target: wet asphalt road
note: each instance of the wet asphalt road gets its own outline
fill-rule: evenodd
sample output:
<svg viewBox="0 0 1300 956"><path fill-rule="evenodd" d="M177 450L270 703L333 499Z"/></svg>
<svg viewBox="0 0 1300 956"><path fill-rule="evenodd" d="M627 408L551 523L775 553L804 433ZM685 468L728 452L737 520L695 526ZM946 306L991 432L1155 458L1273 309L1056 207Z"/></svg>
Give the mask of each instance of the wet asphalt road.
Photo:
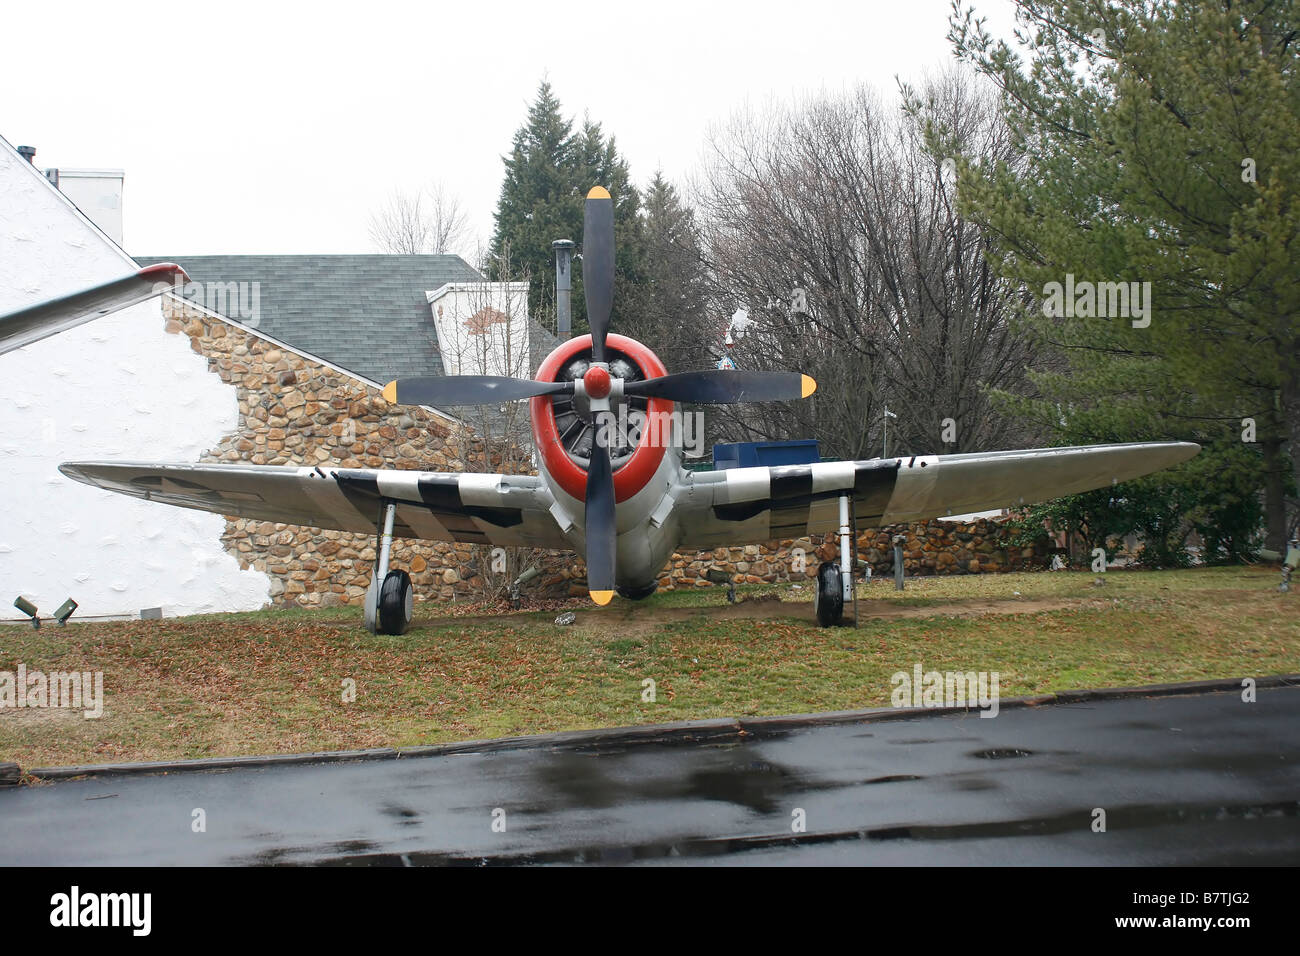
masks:
<svg viewBox="0 0 1300 956"><path fill-rule="evenodd" d="M1238 693L1131 698L1002 710L995 720L967 714L758 731L742 738L546 745L494 752L74 780L0 791L0 865L346 864L389 865L514 863L771 864L1300 864L1300 687L1260 688L1256 704L1243 703ZM1092 831L1095 808L1105 809L1106 832ZM206 833L191 830L196 807L206 814ZM806 833L791 830L798 809L805 815ZM496 809L504 811L504 833L492 829Z"/></svg>

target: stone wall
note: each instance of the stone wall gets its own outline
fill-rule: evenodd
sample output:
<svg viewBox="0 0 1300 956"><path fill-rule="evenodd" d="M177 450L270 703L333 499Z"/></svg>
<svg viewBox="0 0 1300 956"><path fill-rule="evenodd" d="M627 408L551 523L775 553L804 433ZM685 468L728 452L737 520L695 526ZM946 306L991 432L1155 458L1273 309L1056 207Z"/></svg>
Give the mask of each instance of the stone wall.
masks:
<svg viewBox="0 0 1300 956"><path fill-rule="evenodd" d="M870 530L860 529L857 538L857 558L870 564L874 575L893 575L893 534L904 534L904 571L907 576L920 576L1013 571L1045 566L1051 558L1045 542L1029 549L1009 546L1011 533L1003 519L980 518L970 522L930 521L892 525ZM701 551L678 551L658 579L660 589L718 587L708 577L709 571L721 571L737 584L798 583L813 579L822 561L838 561L838 535L828 535ZM562 566L550 567L538 586L547 594L585 595L583 563L569 557Z"/></svg>
<svg viewBox="0 0 1300 956"><path fill-rule="evenodd" d="M204 461L282 465L299 464L451 471L484 469L482 447L460 422L416 408L394 409L373 386L265 340L235 325L169 299L164 309L168 332L187 335L194 350L207 358L209 370L237 389L239 427L203 456ZM228 519L222 541L243 567L264 571L272 578L271 595L276 603L318 606L361 603L376 557L374 536L242 519ZM904 571L910 575L974 573L1018 569L1034 561L1034 550L1008 549L1006 528L1000 521L982 519L964 524L936 521L859 531L857 557L871 563L875 574L893 573L892 534L907 534ZM837 537L828 536L677 554L659 579L662 588L713 586L706 574L720 568L738 583L796 582L814 577L820 561L836 559ZM482 596L483 550L466 544L393 540L394 565L410 571L419 600L473 600ZM585 566L575 555L564 553L540 554L543 573L531 591L549 596L585 593Z"/></svg>
<svg viewBox="0 0 1300 956"><path fill-rule="evenodd" d="M858 559L871 565L873 575L893 575L893 534L904 534L904 574L921 576L1022 570L1043 563L1045 552L1040 548L1013 548L1008 545L1009 531L1002 520L983 518L963 523L936 520L887 526L877 529L859 529L856 551ZM679 552L660 580L661 588L713 586L706 576L710 569L721 569L736 583L798 582L813 578L821 561L838 561L838 535L830 534L821 537L805 538L701 552Z"/></svg>
<svg viewBox="0 0 1300 956"><path fill-rule="evenodd" d="M416 408L394 409L374 387L334 369L277 346L240 327L169 299L164 311L168 332L189 336L193 350L207 357L209 369L237 389L239 428L203 456L204 461L281 465L320 464L424 470L482 470L482 447L457 421ZM222 543L242 564L265 572L272 578L271 596L276 603L310 605L361 604L376 555L374 536L243 519L228 519ZM469 545L394 539L392 553L395 564L408 570L421 598L447 600L476 593L479 557Z"/></svg>

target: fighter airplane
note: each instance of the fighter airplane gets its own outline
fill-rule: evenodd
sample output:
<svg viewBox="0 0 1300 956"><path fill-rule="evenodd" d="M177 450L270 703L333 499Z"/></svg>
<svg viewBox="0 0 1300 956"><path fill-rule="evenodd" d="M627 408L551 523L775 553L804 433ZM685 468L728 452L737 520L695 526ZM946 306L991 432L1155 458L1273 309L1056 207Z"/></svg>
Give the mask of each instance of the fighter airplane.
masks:
<svg viewBox="0 0 1300 956"><path fill-rule="evenodd" d="M147 500L251 519L378 535L377 559L365 606L366 626L377 633L402 634L412 621L413 587L407 571L389 568L391 537L570 550L585 559L590 597L602 606L616 594L635 600L649 596L675 550L726 547L839 532L846 546L850 520L873 526L1031 503L1099 488L1175 465L1200 451L1193 443L1153 442L844 461L692 472L683 468L680 429L672 425L674 405L802 400L817 387L803 374L714 369L671 374L645 345L610 331L614 283L613 205L607 190L596 186L586 197L583 255L584 287L591 334L564 341L541 363L534 380L487 376L420 377L389 382L382 394L393 405L460 406L528 400L537 476L315 466L114 462L64 462L60 472L82 483ZM120 280L0 317L0 354L159 293L185 274L173 264L159 264ZM824 625L838 623L851 579L844 545L839 568L830 561L820 566L814 593L817 619ZM618 421L630 409L646 422L670 422L668 429L646 427L630 439L620 435Z"/></svg>

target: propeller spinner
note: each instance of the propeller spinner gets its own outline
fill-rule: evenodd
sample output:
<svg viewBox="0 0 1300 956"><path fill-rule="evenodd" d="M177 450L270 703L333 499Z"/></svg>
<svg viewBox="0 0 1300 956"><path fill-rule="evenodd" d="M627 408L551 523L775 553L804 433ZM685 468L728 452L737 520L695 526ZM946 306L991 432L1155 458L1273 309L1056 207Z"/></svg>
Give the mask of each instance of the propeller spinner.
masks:
<svg viewBox="0 0 1300 956"><path fill-rule="evenodd" d="M615 271L613 203L608 191L598 185L587 194L584 210L583 282L592 342L592 363L579 381L547 382L498 376L417 377L389 382L382 393L390 403L444 406L490 404L546 396L575 393L580 387L587 400L595 428L587 475L584 522L589 595L597 605L608 605L615 592L616 552L615 490L610 450L616 434L616 421L611 402L615 379L610 376L606 347L612 309ZM624 395L700 404L726 404L767 401L785 401L808 397L817 389L813 378L797 373L729 370L702 370L621 383Z"/></svg>

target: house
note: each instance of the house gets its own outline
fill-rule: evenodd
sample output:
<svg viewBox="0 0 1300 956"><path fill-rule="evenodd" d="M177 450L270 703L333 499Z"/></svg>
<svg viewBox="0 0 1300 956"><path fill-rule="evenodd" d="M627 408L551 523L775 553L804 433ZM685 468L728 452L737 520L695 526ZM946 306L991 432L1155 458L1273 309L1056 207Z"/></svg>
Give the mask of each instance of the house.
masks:
<svg viewBox="0 0 1300 956"><path fill-rule="evenodd" d="M433 313L438 345L447 374L486 374L521 378L531 377L540 363L559 342L528 318L528 282L486 282L449 282L426 295Z"/></svg>
<svg viewBox="0 0 1300 956"><path fill-rule="evenodd" d="M172 261L184 267L192 282L181 290L187 300L380 385L398 377L445 374L428 297L429 291L454 282L483 280L480 274L456 255L222 255L192 256L172 253L135 256L140 265Z"/></svg>
<svg viewBox="0 0 1300 956"><path fill-rule="evenodd" d="M116 614L163 606L187 613L255 608L266 602L270 584L267 574L244 568L221 546L224 518L196 512L171 512L75 484L56 471L62 460L163 459L193 461L238 425L234 391L208 372L207 361L180 338L165 334L161 303L155 299L0 357L0 457L7 497L0 517L0 618L23 618L10 604L22 594L48 614L71 595L85 614ZM0 138L0 313L123 276L137 267L112 237L92 221L26 157Z"/></svg>
<svg viewBox="0 0 1300 956"><path fill-rule="evenodd" d="M463 283L500 300L501 296L458 256L141 256L140 261L180 261L189 271L193 283L168 295L57 335L0 358L0 453L9 492L0 527L0 609L22 595L48 613L70 596L79 603L77 617L134 616L153 608L166 615L256 609L272 601L320 604L360 602L374 562L373 538L167 508L91 489L62 477L56 465L69 460L232 461L487 471L474 434L456 419L435 409L391 407L379 392L393 377L444 373L431 295ZM49 176L0 139L0 313L127 274L138 265L121 247L122 176ZM475 588L479 557L463 544L401 542L393 559L410 570L420 596L447 599ZM83 211L56 183L77 181ZM0 610L0 619L22 619L20 612Z"/></svg>
<svg viewBox="0 0 1300 956"><path fill-rule="evenodd" d="M193 281L177 292L203 309L224 316L369 381L382 384L399 377L469 374L490 374L529 377L559 341L529 316L527 282L489 282L457 255L155 255L134 257L139 265L173 261L182 266Z"/></svg>

